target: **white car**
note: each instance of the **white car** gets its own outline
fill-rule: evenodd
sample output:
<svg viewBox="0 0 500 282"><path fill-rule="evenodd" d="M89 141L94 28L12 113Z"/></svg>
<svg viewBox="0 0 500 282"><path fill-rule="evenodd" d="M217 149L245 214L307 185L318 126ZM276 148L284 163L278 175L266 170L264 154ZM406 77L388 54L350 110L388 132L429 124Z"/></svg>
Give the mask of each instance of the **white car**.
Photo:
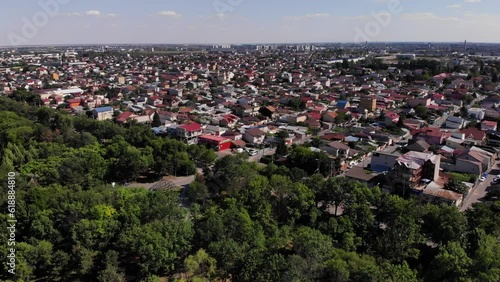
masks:
<svg viewBox="0 0 500 282"><path fill-rule="evenodd" d="M486 180L487 179L483 176L482 175L479 179L480 182L482 182Z"/></svg>

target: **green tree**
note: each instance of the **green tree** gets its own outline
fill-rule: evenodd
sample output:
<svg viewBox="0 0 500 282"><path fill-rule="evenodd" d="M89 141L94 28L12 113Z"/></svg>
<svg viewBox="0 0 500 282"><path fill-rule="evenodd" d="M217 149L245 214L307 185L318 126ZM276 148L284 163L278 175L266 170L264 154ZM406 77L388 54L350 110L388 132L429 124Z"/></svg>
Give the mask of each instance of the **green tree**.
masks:
<svg viewBox="0 0 500 282"><path fill-rule="evenodd" d="M455 281L460 278L466 277L469 271L469 268L472 263L472 261L467 255L464 249L460 245L459 243L454 242L450 242L446 245L441 247L439 253L435 257L432 263L432 269L430 273L429 278L434 281Z"/></svg>
<svg viewBox="0 0 500 282"><path fill-rule="evenodd" d="M184 261L184 265L186 269L186 271L195 277L200 277L209 279L215 274L216 270L216 263L215 259L209 256L204 249L199 249L195 255L191 255L187 257Z"/></svg>
<svg viewBox="0 0 500 282"><path fill-rule="evenodd" d="M428 110L425 106L421 105L419 105L415 108L415 112L420 118L425 119L428 117Z"/></svg>
<svg viewBox="0 0 500 282"><path fill-rule="evenodd" d="M396 125L398 128L402 128L404 127L404 123L406 119L406 115L404 113L400 113L399 116L399 117L398 121Z"/></svg>
<svg viewBox="0 0 500 282"><path fill-rule="evenodd" d="M276 149L275 155L278 157L284 156L288 154L288 147L285 142L285 141L281 139L278 143Z"/></svg>
<svg viewBox="0 0 500 282"><path fill-rule="evenodd" d="M422 227L425 234L435 243L446 245L449 241L463 242L467 227L467 219L456 207L445 205L430 205L425 206L424 213L422 217L423 221L423 225Z"/></svg>
<svg viewBox="0 0 500 282"><path fill-rule="evenodd" d="M122 272L121 274L118 269L119 265L118 255L119 256L118 252L111 250L106 253L105 266L105 268L99 273L98 280L102 282L122 282L126 281L125 277Z"/></svg>
<svg viewBox="0 0 500 282"><path fill-rule="evenodd" d="M454 178L450 178L448 182L448 183L445 184L444 189L456 192L462 194L464 194L464 196L467 194L468 188L463 182L459 181Z"/></svg>
<svg viewBox="0 0 500 282"><path fill-rule="evenodd" d="M153 116L153 118L151 126L153 127L157 127L161 126L161 122L159 114L156 111Z"/></svg>
<svg viewBox="0 0 500 282"><path fill-rule="evenodd" d="M192 203L197 203L204 204L207 199L210 197L208 189L203 183L197 181L193 181L189 186L186 192L186 195Z"/></svg>

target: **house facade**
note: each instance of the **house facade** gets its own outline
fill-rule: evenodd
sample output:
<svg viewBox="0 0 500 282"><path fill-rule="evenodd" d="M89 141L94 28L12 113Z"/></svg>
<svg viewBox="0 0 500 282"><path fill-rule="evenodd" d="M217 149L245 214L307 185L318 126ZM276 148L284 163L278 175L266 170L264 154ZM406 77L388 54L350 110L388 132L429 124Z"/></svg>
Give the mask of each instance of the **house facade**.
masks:
<svg viewBox="0 0 500 282"><path fill-rule="evenodd" d="M101 121L107 120L111 120L113 117L113 109L110 107L98 107L100 108L96 108L92 111L93 115L94 118Z"/></svg>
<svg viewBox="0 0 500 282"><path fill-rule="evenodd" d="M260 144L264 142L265 137L265 133L261 130L257 128L250 128L246 130L243 136L243 140L247 142L247 143Z"/></svg>
<svg viewBox="0 0 500 282"><path fill-rule="evenodd" d="M182 125L177 127L176 130L176 137L185 142L188 144L196 144L198 141L198 137L203 134L203 129L201 125L197 123L189 123L191 124Z"/></svg>

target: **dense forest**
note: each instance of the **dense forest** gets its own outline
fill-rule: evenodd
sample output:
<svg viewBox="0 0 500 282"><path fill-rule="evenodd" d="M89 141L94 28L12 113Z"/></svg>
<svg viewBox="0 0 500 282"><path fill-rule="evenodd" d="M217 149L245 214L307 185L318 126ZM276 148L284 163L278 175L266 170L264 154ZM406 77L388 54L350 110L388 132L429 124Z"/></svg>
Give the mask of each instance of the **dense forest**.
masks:
<svg viewBox="0 0 500 282"><path fill-rule="evenodd" d="M292 166L264 165L248 161L245 155L230 156L217 160L214 152L200 146L188 146L169 138L155 136L147 126L135 124L125 127L84 117L74 117L59 111L35 107L5 98L0 98L1 201L3 222L7 221L8 172L16 170L16 275L8 274L8 266L2 262L1 281L168 281L223 281L500 281L500 201L493 197L475 205L473 209L463 213L451 206L421 205L416 199L405 199L338 177L326 178L315 171L314 156L299 147L291 150ZM196 167L203 167L204 175L198 175L186 192L187 201L181 201L179 191L165 190L151 191L110 184L137 180L143 177L159 178L165 175L189 175L196 172ZM0 233L2 242L7 242L9 235L4 227ZM10 247L1 243L1 254L7 254Z"/></svg>

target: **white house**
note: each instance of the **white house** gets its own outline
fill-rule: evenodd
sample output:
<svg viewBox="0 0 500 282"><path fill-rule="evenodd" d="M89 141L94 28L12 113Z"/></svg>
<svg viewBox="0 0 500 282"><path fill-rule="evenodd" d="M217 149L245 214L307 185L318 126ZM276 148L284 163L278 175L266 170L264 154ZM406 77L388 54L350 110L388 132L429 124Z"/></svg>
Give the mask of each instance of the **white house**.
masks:
<svg viewBox="0 0 500 282"><path fill-rule="evenodd" d="M246 130L243 136L244 141L251 143L260 144L264 142L265 137L265 133L261 130L257 128L250 128Z"/></svg>
<svg viewBox="0 0 500 282"><path fill-rule="evenodd" d="M482 120L485 118L485 114L486 110L482 108L472 108L468 109L468 114L469 118L478 120Z"/></svg>

